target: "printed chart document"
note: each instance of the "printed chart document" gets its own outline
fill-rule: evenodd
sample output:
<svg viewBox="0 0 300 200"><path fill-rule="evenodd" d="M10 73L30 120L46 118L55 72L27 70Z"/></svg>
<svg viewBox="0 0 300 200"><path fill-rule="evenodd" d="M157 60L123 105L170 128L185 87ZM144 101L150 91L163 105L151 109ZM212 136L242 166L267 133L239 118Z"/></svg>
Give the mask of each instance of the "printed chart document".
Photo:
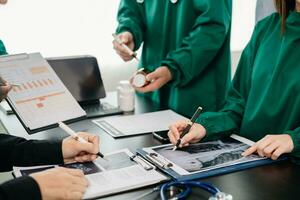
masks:
<svg viewBox="0 0 300 200"><path fill-rule="evenodd" d="M201 178L240 170L274 162L270 159L261 157L255 154L245 157L244 158L241 154L248 148L255 143L237 135L233 135L229 138L225 138L220 140L193 144L189 146L172 151L174 146L170 144L146 148L141 149L136 152L149 159L154 162L159 161L165 172L179 180L185 180Z"/></svg>
<svg viewBox="0 0 300 200"><path fill-rule="evenodd" d="M4 56L0 56L0 76L9 83L19 85L13 87L7 98L9 103L17 115L28 132L34 131L55 124L60 121L66 121L84 117L86 114L50 66L39 53L35 53L31 54L23 54Z"/></svg>
<svg viewBox="0 0 300 200"><path fill-rule="evenodd" d="M143 165L139 164L141 161L133 161L138 158L136 156L133 160L129 158L134 156L128 149L124 149L105 155L107 161L103 159L99 158L93 162L83 163L75 163L62 165L62 167L81 169L90 183L84 195L84 199L88 199L98 197L106 196L110 194L118 193L129 190L139 188L146 186L155 184L167 180L167 177L163 175L154 168L146 170ZM59 166L55 165L56 166L48 166L26 167L14 167L14 173L16 177L27 176L33 173L48 169L50 169Z"/></svg>
<svg viewBox="0 0 300 200"><path fill-rule="evenodd" d="M165 111L160 111L142 114L123 116L117 116L98 119L93 121L97 125L114 137L122 137L141 134L150 133L154 131L159 131L168 130L168 126L175 121L184 120L188 119L170 110L163 110Z"/></svg>

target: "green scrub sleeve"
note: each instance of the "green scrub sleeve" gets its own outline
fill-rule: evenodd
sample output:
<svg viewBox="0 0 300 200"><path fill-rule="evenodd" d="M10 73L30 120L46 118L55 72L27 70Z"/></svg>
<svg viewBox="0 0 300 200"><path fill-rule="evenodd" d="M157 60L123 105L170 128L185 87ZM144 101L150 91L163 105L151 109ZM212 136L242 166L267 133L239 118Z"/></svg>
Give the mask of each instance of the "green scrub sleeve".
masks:
<svg viewBox="0 0 300 200"><path fill-rule="evenodd" d="M209 140L218 138L223 137L229 135L233 133L238 133L239 131L244 113L247 97L248 99L249 90L251 83L252 66L256 52L258 41L257 31L255 31L250 41L241 56L236 73L228 92L226 98L226 103L223 108L218 112L210 112L204 113L198 118L197 122L205 127L207 133L205 138Z"/></svg>
<svg viewBox="0 0 300 200"><path fill-rule="evenodd" d="M297 158L297 161L300 165L300 127L296 128L295 130L291 130L286 132L285 133L291 136L292 140L293 140L294 148L290 155L293 157Z"/></svg>
<svg viewBox="0 0 300 200"><path fill-rule="evenodd" d="M143 35L144 25L141 19L142 19L140 11L136 1L130 0L121 0L120 3L117 18L119 24L117 28L116 33L120 33L128 31L128 32L132 33L134 40L134 51L138 49L139 49L140 46L143 40Z"/></svg>
<svg viewBox="0 0 300 200"><path fill-rule="evenodd" d="M7 54L6 49L2 41L0 39L0 56L3 55Z"/></svg>
<svg viewBox="0 0 300 200"><path fill-rule="evenodd" d="M162 61L161 66L168 66L171 72L173 81L169 83L178 86L183 86L189 83L194 77L198 76L206 69L216 56L225 42L230 31L231 19L231 8L228 8L228 1L210 0L202 0L197 2L200 13L196 20L192 30L183 40L179 48L168 53L165 60Z"/></svg>

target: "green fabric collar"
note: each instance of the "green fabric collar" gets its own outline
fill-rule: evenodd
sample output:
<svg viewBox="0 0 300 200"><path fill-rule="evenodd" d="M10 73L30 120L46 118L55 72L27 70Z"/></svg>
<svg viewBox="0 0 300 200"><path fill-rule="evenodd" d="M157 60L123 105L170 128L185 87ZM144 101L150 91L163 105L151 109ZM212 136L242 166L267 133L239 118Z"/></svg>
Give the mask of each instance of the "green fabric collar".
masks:
<svg viewBox="0 0 300 200"><path fill-rule="evenodd" d="M293 12L290 12L288 18L287 16L287 21L286 19L287 24L293 24L297 23L297 24L299 23L300 25L300 12L295 11L291 11Z"/></svg>

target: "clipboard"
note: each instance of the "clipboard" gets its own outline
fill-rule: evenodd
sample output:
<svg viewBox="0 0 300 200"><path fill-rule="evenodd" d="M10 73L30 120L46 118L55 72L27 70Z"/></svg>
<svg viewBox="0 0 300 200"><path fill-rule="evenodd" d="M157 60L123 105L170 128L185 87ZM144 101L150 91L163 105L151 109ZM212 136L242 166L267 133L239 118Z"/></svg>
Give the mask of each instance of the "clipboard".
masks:
<svg viewBox="0 0 300 200"><path fill-rule="evenodd" d="M243 170L259 166L271 164L283 161L288 158L283 156L275 161L268 158L261 158L257 155L253 155L247 160L243 158L239 161L224 163L214 166L216 167L200 168L192 172L189 172L181 167L179 163L174 162L175 159L169 159L159 153L151 151L151 149L159 149L168 148L172 149L173 145L169 144L167 145L163 145L147 148L137 149L137 154L138 154L153 164L162 171L170 176L174 179L178 181L184 181L189 180L200 179L209 177L217 175L221 175L229 173ZM249 147L247 139L241 137L233 134L230 138L219 140L213 142L219 142L225 145L227 141L241 143L247 145L243 149ZM203 143L199 143L198 145L212 144L212 142L205 142ZM199 160L201 156L203 158L206 156L200 155L205 153L200 152L199 154ZM181 159L177 155L176 160ZM218 151L221 154L222 150ZM243 143L247 142L248 144ZM219 150L215 150L213 151L217 151Z"/></svg>
<svg viewBox="0 0 300 200"><path fill-rule="evenodd" d="M23 122L21 117L20 116L20 115L13 106L13 105L9 100L7 97L6 100L12 109L13 113L15 114L17 118L20 122L23 127L29 135L30 135L43 131L59 127L57 123L50 124L46 126L41 127L39 128L31 129ZM62 121L66 124L69 124L83 120L87 118L86 116L81 116L83 117L73 118L75 119L66 120Z"/></svg>
<svg viewBox="0 0 300 200"><path fill-rule="evenodd" d="M99 158L92 162L82 163L72 163L60 165L50 165L26 167L13 167L13 175L15 178L28 175L45 170L61 166L66 168L81 169L90 183L82 199L94 199L124 192L157 184L160 184L170 180L170 177L164 174L153 165L139 156L134 154L127 149L123 149L107 154L105 156L108 161Z"/></svg>
<svg viewBox="0 0 300 200"><path fill-rule="evenodd" d="M0 56L0 76L9 83L18 85L13 87L6 100L28 134L32 134L41 131L57 127L57 122L62 121L70 123L86 118L86 114L50 66L40 53L32 53L30 54L21 54Z"/></svg>

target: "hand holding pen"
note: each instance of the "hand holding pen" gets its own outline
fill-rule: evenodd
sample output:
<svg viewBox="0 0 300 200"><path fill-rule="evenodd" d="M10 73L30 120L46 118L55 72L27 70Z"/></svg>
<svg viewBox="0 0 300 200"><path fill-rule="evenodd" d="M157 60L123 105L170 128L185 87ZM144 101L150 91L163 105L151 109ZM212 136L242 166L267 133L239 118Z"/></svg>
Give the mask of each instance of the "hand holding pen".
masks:
<svg viewBox="0 0 300 200"><path fill-rule="evenodd" d="M202 111L202 107L198 107L198 108L187 125L181 123L180 126L185 125L185 128L183 128L182 132L179 138L178 138L178 129L179 127L175 125L172 126L171 124L169 134L170 139L174 144L174 140L175 136L173 135L174 134L177 135L177 139L174 147L173 150L174 151L182 145L182 138L189 133L192 127ZM172 131L174 133L172 135ZM177 125L179 125L178 123Z"/></svg>
<svg viewBox="0 0 300 200"><path fill-rule="evenodd" d="M98 156L104 159L104 155L99 152L99 137L95 135L88 133L80 132L82 133L76 133L66 125L64 123L60 122L59 123L59 127L60 127L67 133L71 136L63 140L62 145L62 150L64 161L65 163L74 162L86 162L95 160Z"/></svg>
<svg viewBox="0 0 300 200"><path fill-rule="evenodd" d="M1 101L7 97L7 95L12 88L13 87L9 84L0 76L0 101Z"/></svg>
<svg viewBox="0 0 300 200"><path fill-rule="evenodd" d="M112 35L114 39L113 44L116 51L124 61L129 61L133 58L134 58L138 61L140 60L137 58L137 54L133 50L135 44L134 43L133 35L129 32L124 32L122 33L118 34L120 35L112 34Z"/></svg>

